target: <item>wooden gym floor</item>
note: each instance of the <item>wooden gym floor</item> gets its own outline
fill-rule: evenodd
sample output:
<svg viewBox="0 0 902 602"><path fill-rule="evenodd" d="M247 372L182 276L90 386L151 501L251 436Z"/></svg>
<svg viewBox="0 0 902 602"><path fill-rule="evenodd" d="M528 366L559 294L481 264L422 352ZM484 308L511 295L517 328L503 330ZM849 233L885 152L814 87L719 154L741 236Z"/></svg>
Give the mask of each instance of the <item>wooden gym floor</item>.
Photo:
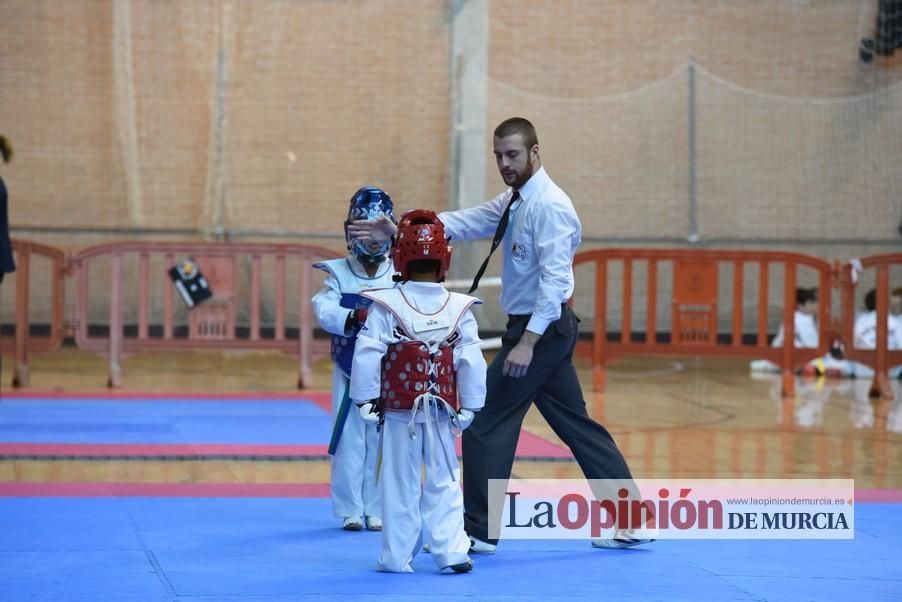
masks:
<svg viewBox="0 0 902 602"><path fill-rule="evenodd" d="M610 366L605 393L591 393L589 364L583 360L577 361L590 414L611 431L629 461L635 477L686 477L707 478L784 477L854 478L859 489L902 489L902 387L894 382L895 400L878 401L867 398L867 383L851 381L798 381L796 399L780 400L776 376L751 376L744 360L697 358L646 358L621 360ZM109 460L0 458L0 482L90 481L124 483L328 483L328 461L321 460L258 461L196 460ZM293 359L276 353L144 353L125 359L123 392L162 393L252 393L296 391L297 365ZM105 359L79 350L67 348L32 358L31 391L78 393L107 392ZM535 478L567 478L581 476L578 466L570 459L517 461L514 475ZM554 442L560 442L534 407L523 424L528 431ZM314 389L324 390L329 386L331 364L325 360L316 363ZM16 394L9 387L11 358L4 357L0 398Z"/></svg>

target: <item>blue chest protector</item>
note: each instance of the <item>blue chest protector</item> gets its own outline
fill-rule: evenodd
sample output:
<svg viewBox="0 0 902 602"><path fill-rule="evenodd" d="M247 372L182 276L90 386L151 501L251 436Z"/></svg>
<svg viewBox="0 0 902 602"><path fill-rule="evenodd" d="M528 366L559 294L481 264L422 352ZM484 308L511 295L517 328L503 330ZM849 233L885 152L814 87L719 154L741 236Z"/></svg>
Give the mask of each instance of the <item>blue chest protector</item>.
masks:
<svg viewBox="0 0 902 602"><path fill-rule="evenodd" d="M390 263L380 267L380 273L371 278L354 273L347 258L343 258L316 263L313 267L326 271L337 280L341 293L340 306L352 311L362 308L367 308L374 302L358 293L362 290L391 287L395 285L392 279L393 272ZM359 326L347 335L332 335L331 346L331 359L348 378L350 375L355 346L359 330Z"/></svg>
<svg viewBox="0 0 902 602"><path fill-rule="evenodd" d="M360 327L358 325L348 336L336 335L332 335L331 346L331 355L333 362L335 362L346 376L350 375L355 346ZM341 307L351 310L355 310L361 308L367 308L374 302L356 293L342 293L340 303Z"/></svg>

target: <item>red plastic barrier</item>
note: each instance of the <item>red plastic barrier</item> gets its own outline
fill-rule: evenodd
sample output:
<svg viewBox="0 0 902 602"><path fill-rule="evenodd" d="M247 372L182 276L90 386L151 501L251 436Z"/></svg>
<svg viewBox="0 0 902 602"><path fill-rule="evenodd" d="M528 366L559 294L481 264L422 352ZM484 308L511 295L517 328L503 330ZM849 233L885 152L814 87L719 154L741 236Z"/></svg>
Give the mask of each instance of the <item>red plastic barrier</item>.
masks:
<svg viewBox="0 0 902 602"><path fill-rule="evenodd" d="M158 349L243 349L276 350L297 355L299 359L299 387L310 386L312 376L313 332L311 266L315 261L337 257L336 252L320 247L297 244L138 242L120 242L94 246L83 250L73 257L72 264L77 281L75 337L79 347L108 355L109 363L109 387L122 385L122 358L125 353ZM175 337L174 324L176 292L169 278L168 269L185 256L192 256L211 285L215 297L189 310L188 337ZM103 258L109 259L109 336L91 336L88 329L92 298L89 294L93 265ZM268 256L275 261L274 338L261 338L262 260ZM124 263L137 260L137 334L127 337L124 330ZM299 319L297 339L286 337L286 262L296 260L299 285L296 298ZM152 287L165 287L163 298L162 335L151 336L149 311ZM249 337L236 336L237 308L244 305L249 308ZM250 258L251 273L249 287L238 286L239 260L243 258ZM151 276L151 263L161 259L164 270Z"/></svg>
<svg viewBox="0 0 902 602"><path fill-rule="evenodd" d="M15 273L7 275L4 281L3 287L12 285L15 289L15 333L14 337L0 335L0 352L14 351L15 362L12 384L16 387L26 387L30 384L29 358L31 353L49 351L59 348L66 334L64 318L65 280L68 270L65 252L59 249L29 241L13 239L12 244L17 268ZM31 296L31 284L35 269L32 259L35 255L50 259L51 307L49 332L45 335L34 335L30 332L32 303Z"/></svg>
<svg viewBox="0 0 902 602"><path fill-rule="evenodd" d="M840 284L842 292L842 335L846 342L846 355L851 359L870 366L876 372L871 393L884 399L892 399L893 395L890 389L887 372L891 366L902 364L902 350L889 351L888 347L887 318L889 310L890 291L894 288L889 281L889 273L892 266L902 266L902 252L868 257L859 260L862 270L871 269L876 270L876 348L872 350L855 349L853 333L855 317L855 305L854 300L858 277L853 277L853 267L850 263L843 266Z"/></svg>

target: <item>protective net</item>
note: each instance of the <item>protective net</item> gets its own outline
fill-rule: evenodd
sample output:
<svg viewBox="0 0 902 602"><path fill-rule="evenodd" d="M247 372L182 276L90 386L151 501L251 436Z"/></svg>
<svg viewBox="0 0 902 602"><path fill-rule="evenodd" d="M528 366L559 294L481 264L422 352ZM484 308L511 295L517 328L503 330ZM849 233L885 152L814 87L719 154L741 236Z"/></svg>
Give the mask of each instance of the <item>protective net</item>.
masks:
<svg viewBox="0 0 902 602"><path fill-rule="evenodd" d="M545 167L570 195L580 214L588 238L686 240L693 232L693 215L700 239L727 239L735 243L760 239L780 239L786 244L846 239L891 241L895 236L902 209L902 89L899 84L872 93L841 98L793 98L761 93L735 85L692 64L665 79L625 94L577 100L538 96L497 81L490 81L490 124L512 114L534 115ZM493 163L488 165L487 181L501 186Z"/></svg>

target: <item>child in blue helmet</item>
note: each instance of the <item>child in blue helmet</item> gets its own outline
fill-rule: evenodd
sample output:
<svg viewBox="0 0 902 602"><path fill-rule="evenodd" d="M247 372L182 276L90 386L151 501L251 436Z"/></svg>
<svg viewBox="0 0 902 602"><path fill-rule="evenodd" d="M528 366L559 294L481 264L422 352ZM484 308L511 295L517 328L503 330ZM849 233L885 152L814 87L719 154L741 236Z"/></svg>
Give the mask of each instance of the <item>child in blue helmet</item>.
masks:
<svg viewBox="0 0 902 602"><path fill-rule="evenodd" d="M336 419L328 453L332 454L331 475L331 493L335 515L342 518L344 530L357 531L363 529L378 531L382 529L381 494L375 480L379 436L375 425L365 423L348 398L348 391L351 367L357 335L366 317L367 309L371 301L360 295L362 290L394 286L392 261L386 259L391 246L389 241L351 241L347 234L347 225L354 220L377 220L383 217L395 221L392 200L386 192L377 187L364 186L351 197L345 227L349 253L346 257L317 263L313 266L327 273L323 289L312 298L315 314L322 328L332 335L331 355L333 360L332 404Z"/></svg>

